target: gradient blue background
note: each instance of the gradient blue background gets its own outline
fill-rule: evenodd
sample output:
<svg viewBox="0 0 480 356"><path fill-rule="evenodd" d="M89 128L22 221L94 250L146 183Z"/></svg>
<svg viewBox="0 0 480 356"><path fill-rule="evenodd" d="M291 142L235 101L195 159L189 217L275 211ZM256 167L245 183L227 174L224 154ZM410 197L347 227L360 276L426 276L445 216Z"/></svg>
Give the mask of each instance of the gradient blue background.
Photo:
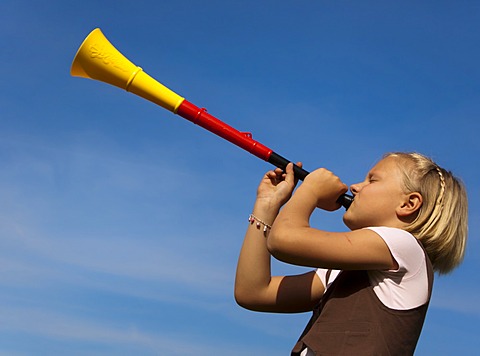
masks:
<svg viewBox="0 0 480 356"><path fill-rule="evenodd" d="M259 180L270 165L202 129L141 98L102 83L69 76L73 56L86 35L98 26L122 53L159 81L239 130L252 132L254 138L291 160L302 160L307 171L325 165L350 184L360 180L385 151L421 151L461 177L467 185L470 202L470 239L464 264L450 275L437 278L431 306L417 350L418 355L478 355L480 326L479 223L480 5L479 1L136 1L44 1L4 0L0 6L0 338L0 355L287 355L310 315L281 315L254 313L239 308L232 299L236 261ZM341 212L317 212L311 221L314 227L342 231ZM299 273L306 269L274 263L274 273Z"/></svg>

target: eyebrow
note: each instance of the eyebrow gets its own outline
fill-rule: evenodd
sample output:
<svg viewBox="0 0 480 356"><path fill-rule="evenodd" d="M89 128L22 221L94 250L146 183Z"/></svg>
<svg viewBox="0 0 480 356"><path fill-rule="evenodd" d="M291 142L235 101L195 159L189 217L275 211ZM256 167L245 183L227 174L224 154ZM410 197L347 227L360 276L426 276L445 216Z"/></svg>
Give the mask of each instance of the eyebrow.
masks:
<svg viewBox="0 0 480 356"><path fill-rule="evenodd" d="M377 177L381 177L381 173L377 170L375 169L373 169L369 171L366 177L367 179L373 177L373 176Z"/></svg>

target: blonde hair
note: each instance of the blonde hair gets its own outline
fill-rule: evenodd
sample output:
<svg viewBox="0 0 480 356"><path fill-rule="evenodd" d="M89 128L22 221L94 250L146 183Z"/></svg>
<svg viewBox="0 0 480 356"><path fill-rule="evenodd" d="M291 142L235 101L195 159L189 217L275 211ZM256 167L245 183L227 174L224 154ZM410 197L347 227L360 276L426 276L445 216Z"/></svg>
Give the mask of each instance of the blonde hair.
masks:
<svg viewBox="0 0 480 356"><path fill-rule="evenodd" d="M450 172L440 167L431 159L418 153L408 153L397 152L385 154L385 157L397 157L398 165L404 175L404 187L406 193L417 192L421 194L423 202L414 221L409 224L405 230L411 233L421 241L432 263L434 270L442 274L450 272L462 262L466 247L468 227L468 204L466 190L462 182Z"/></svg>

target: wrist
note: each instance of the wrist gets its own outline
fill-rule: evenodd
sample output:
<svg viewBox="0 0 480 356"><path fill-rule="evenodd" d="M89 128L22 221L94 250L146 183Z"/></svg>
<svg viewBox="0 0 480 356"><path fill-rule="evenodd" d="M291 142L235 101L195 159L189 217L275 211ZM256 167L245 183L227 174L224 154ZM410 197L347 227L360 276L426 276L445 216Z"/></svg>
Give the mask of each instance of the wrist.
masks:
<svg viewBox="0 0 480 356"><path fill-rule="evenodd" d="M277 215L282 205L282 204L274 200L270 199L257 198L254 204L254 211L256 211L259 213L263 213L271 215Z"/></svg>
<svg viewBox="0 0 480 356"><path fill-rule="evenodd" d="M279 212L280 208L280 207L275 204L271 204L266 202L256 201L253 208L252 213L253 214L257 217L265 222L270 225L272 225Z"/></svg>
<svg viewBox="0 0 480 356"><path fill-rule="evenodd" d="M316 201L314 195L306 186L302 188L303 184L302 184L295 193L279 214L280 220L284 222L287 221L296 225L300 226L308 225L310 217L316 207Z"/></svg>
<svg viewBox="0 0 480 356"><path fill-rule="evenodd" d="M295 194L291 199L295 198L295 200L301 202L301 205L305 207L311 207L313 211L317 205L317 198L315 194L315 190L307 184L303 183L297 190Z"/></svg>

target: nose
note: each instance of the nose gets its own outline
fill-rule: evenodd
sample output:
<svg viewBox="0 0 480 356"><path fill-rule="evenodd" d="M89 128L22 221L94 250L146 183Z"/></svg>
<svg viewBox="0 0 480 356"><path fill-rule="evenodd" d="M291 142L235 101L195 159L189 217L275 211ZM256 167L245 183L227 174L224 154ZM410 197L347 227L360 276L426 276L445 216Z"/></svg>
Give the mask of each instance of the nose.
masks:
<svg viewBox="0 0 480 356"><path fill-rule="evenodd" d="M363 186L363 184L361 183L358 183L350 185L350 190L353 194L354 196L358 194L361 190Z"/></svg>

